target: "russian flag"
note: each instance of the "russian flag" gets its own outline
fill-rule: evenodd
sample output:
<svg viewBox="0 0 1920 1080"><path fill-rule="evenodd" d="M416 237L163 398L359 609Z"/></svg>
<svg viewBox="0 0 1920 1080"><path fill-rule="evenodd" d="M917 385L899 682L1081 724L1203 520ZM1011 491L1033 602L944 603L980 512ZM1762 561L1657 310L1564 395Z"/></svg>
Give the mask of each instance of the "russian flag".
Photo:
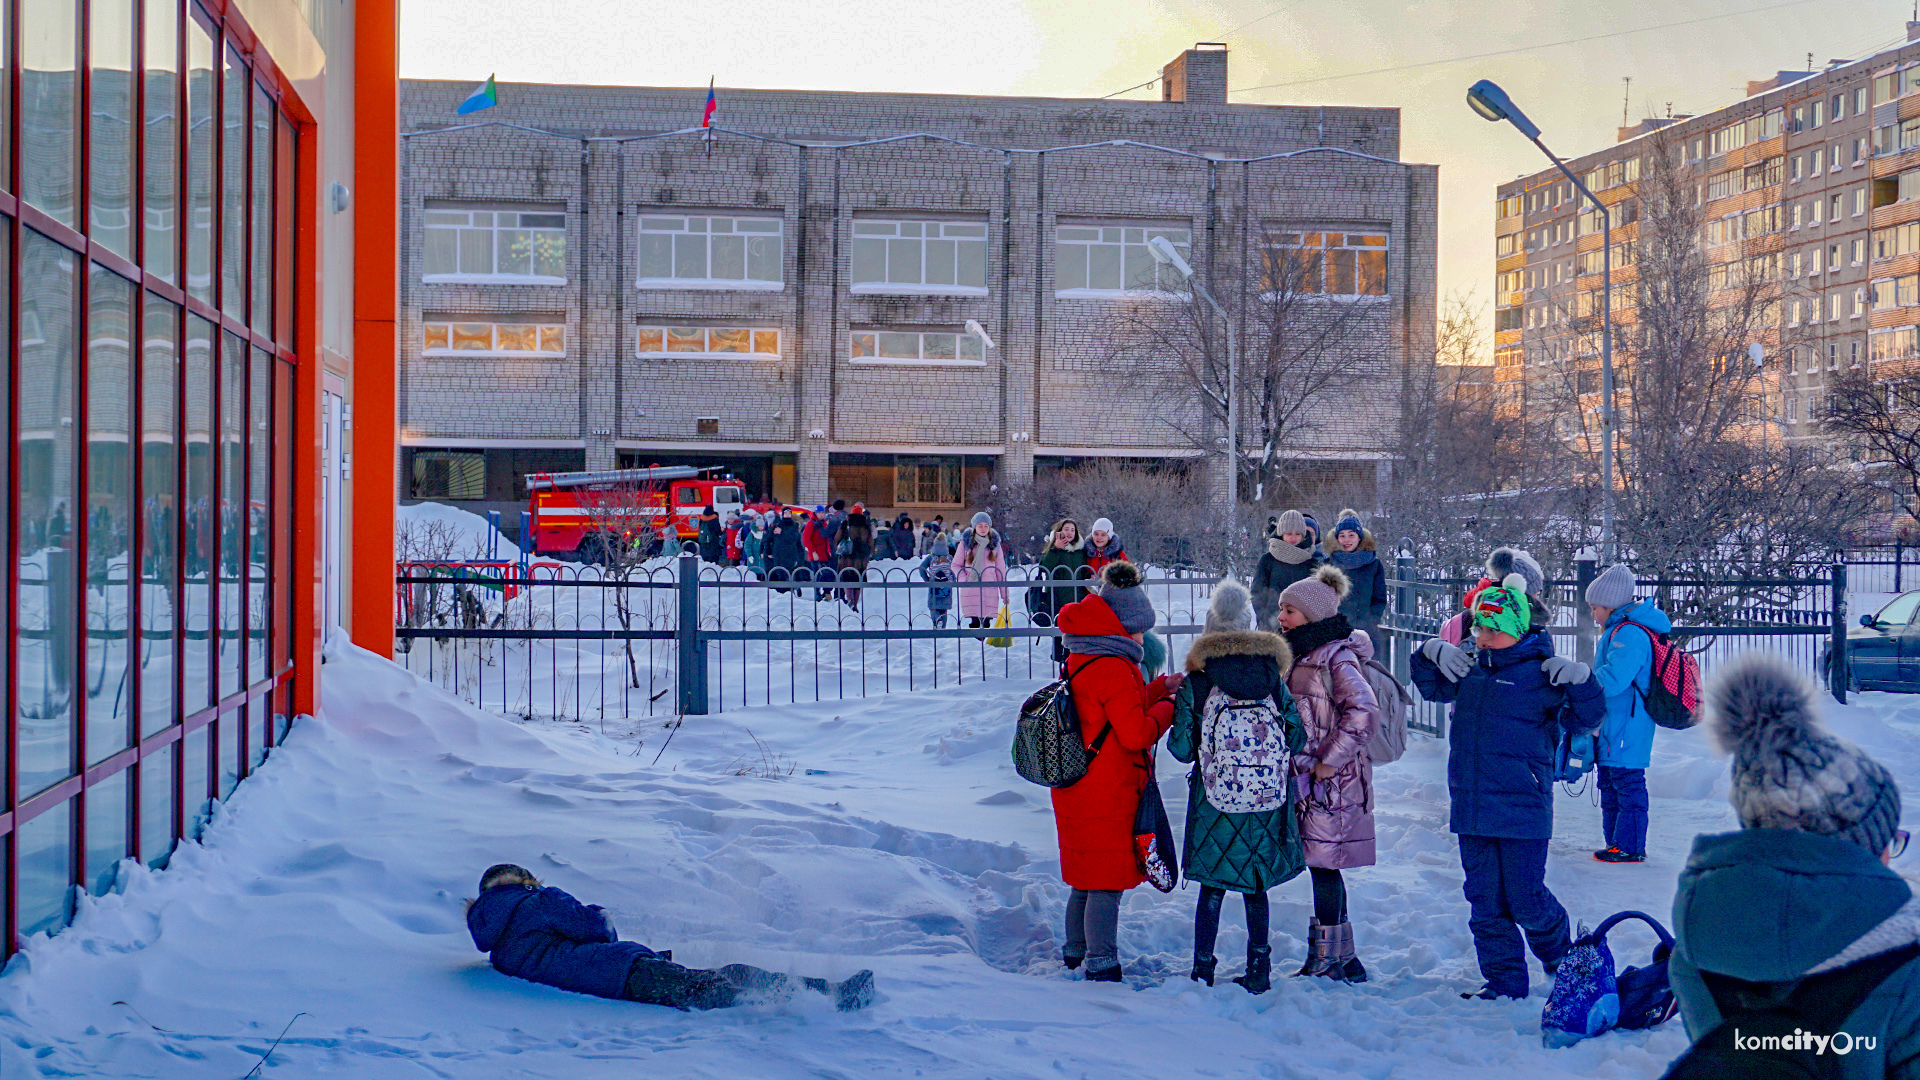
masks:
<svg viewBox="0 0 1920 1080"><path fill-rule="evenodd" d="M497 93L494 75L490 75L487 81L461 103L456 110L456 115L465 115L486 109L497 105Z"/></svg>
<svg viewBox="0 0 1920 1080"><path fill-rule="evenodd" d="M705 103L701 128L711 128L713 118L717 109L717 100L714 90L713 81L710 77L709 93Z"/></svg>

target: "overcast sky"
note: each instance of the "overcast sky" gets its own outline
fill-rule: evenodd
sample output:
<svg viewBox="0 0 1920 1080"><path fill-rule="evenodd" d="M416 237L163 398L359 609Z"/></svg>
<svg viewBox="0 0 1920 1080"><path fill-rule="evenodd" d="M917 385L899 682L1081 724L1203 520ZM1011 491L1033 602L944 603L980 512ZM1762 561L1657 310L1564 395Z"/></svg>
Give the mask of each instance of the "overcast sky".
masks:
<svg viewBox="0 0 1920 1080"><path fill-rule="evenodd" d="M1462 94L1478 77L1497 80L1543 129L1549 145L1569 157L1609 145L1621 118L1624 77L1632 77L1629 115L1701 111L1739 100L1746 81L1836 58L1856 58L1903 41L1912 0L1566 0L967 0L705 0L410 0L402 6L402 75L421 78L618 84L740 87L1060 96L1101 96L1157 76L1162 64L1198 40L1230 45L1230 102L1376 105L1402 108L1402 157L1441 166L1441 292L1471 292L1484 304L1491 295L1493 186L1545 163L1511 127L1486 123L1469 113ZM1126 96L1154 98L1151 86Z"/></svg>

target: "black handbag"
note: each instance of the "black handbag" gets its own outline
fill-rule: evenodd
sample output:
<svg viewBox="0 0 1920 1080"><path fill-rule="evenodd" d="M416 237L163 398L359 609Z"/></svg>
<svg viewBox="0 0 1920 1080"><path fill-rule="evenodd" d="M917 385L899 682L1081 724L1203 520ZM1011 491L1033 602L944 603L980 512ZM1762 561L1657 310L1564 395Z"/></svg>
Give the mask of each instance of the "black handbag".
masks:
<svg viewBox="0 0 1920 1080"><path fill-rule="evenodd" d="M1138 868L1147 881L1161 892L1171 892L1177 884L1179 876L1179 862L1170 822L1153 772L1150 766L1148 782L1141 795L1134 826L1134 846Z"/></svg>

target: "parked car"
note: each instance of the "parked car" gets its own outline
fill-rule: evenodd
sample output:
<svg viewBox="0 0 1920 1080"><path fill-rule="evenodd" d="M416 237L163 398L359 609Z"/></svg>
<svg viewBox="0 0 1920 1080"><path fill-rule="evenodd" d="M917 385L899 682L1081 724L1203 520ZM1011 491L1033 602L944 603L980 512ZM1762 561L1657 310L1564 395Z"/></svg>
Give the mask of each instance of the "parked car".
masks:
<svg viewBox="0 0 1920 1080"><path fill-rule="evenodd" d="M1875 613L1862 615L1858 626L1850 629L1848 635L1848 680L1850 689L1920 693L1920 616L1920 589L1901 593ZM1822 672L1830 670L1830 649L1822 649L1821 664Z"/></svg>

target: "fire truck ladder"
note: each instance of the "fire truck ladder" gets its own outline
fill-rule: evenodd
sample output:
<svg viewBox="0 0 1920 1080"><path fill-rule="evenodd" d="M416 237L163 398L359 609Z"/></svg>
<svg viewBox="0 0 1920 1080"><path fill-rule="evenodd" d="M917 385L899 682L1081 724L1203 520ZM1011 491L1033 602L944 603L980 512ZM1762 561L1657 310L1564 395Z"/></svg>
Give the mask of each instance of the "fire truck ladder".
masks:
<svg viewBox="0 0 1920 1080"><path fill-rule="evenodd" d="M704 467L674 466L593 471L527 474L526 479L529 490L549 490L566 488L690 479L706 473L722 471L720 466Z"/></svg>

